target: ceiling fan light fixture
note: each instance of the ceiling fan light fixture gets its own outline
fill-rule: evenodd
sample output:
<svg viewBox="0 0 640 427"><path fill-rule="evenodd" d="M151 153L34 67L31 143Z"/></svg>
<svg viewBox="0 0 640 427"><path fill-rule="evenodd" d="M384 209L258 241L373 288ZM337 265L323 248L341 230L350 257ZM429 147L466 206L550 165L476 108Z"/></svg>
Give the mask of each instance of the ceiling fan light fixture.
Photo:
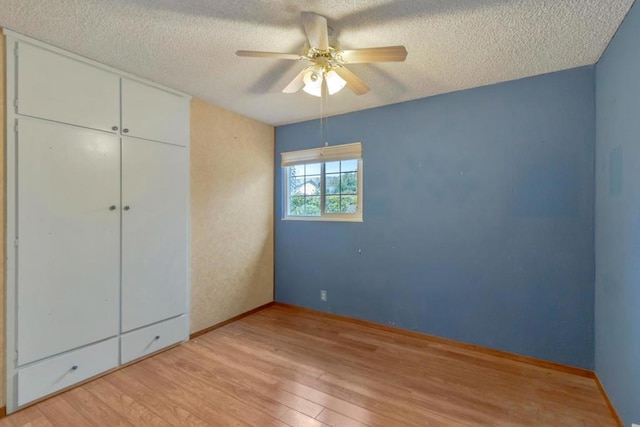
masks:
<svg viewBox="0 0 640 427"><path fill-rule="evenodd" d="M309 94L317 97L321 97L322 96L321 91L321 86L318 86L318 87L306 85L303 89L303 91Z"/></svg>
<svg viewBox="0 0 640 427"><path fill-rule="evenodd" d="M303 90L309 94L318 97L322 97L322 90L323 80L326 82L328 94L332 95L340 91L345 87L347 82L333 70L328 70L317 66L313 66L308 69L303 78L304 85Z"/></svg>
<svg viewBox="0 0 640 427"><path fill-rule="evenodd" d="M318 97L322 97L322 87L324 70L320 69L317 67L311 67L305 74L303 78L304 85L303 90L307 93L314 96Z"/></svg>
<svg viewBox="0 0 640 427"><path fill-rule="evenodd" d="M344 88L347 82L341 77L332 69L325 74L325 78L329 95L332 95L338 92Z"/></svg>

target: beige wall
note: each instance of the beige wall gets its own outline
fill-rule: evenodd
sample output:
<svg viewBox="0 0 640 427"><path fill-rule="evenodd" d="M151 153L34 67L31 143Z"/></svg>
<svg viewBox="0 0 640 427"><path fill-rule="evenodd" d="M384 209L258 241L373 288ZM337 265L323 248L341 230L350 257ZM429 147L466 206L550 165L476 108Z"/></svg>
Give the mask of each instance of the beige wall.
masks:
<svg viewBox="0 0 640 427"><path fill-rule="evenodd" d="M274 128L194 99L191 104L191 283L191 330L195 332L269 302L273 300L273 190ZM0 34L0 127L3 142L5 137L5 69L4 38ZM0 300L0 366L4 366L4 263L0 261L0 276L3 284ZM5 369L0 370L0 407L5 405ZM3 184L0 189L4 201L4 148L0 153L0 174ZM4 227L0 227L0 260L4 260ZM4 209L0 219L4 225Z"/></svg>
<svg viewBox="0 0 640 427"><path fill-rule="evenodd" d="M274 128L195 99L191 103L191 331L196 332L273 300L273 236Z"/></svg>

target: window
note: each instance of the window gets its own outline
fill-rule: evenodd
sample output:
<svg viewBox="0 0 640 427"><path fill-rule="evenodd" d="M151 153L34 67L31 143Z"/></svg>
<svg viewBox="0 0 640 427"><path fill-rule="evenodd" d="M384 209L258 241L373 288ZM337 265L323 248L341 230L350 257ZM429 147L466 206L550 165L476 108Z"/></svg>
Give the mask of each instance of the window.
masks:
<svg viewBox="0 0 640 427"><path fill-rule="evenodd" d="M336 221L362 221L362 154L361 143L356 143L337 146L331 146L315 149L282 153L282 160L285 202L284 211L284 219Z"/></svg>

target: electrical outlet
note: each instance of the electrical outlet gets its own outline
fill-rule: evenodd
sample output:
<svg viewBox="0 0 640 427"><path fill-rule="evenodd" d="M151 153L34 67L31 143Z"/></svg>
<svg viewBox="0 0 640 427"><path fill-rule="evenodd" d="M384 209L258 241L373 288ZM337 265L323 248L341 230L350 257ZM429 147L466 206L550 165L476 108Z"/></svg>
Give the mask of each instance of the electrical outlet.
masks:
<svg viewBox="0 0 640 427"><path fill-rule="evenodd" d="M321 301L327 302L327 291L325 290L321 290L320 293L320 297Z"/></svg>

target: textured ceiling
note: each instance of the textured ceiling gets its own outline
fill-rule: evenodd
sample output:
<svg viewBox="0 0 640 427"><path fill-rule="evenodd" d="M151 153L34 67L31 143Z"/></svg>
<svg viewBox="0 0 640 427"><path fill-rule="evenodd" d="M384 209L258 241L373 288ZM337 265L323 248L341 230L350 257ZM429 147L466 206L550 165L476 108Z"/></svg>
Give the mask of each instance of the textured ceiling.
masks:
<svg viewBox="0 0 640 427"><path fill-rule="evenodd" d="M346 89L328 99L324 115L358 110L590 64L597 62L634 0L413 0L401 1L379 0L274 0L270 1L216 0L0 0L0 26L4 27L195 96L217 105L273 125L277 125L320 117L320 99L302 93L284 94L280 91L304 67L302 62L236 57L234 51L242 49L301 53L306 39L300 23L300 11L313 11L327 17L335 38L343 49L405 44L409 53L405 63L356 64L349 67L373 89L367 95L357 96Z"/></svg>

